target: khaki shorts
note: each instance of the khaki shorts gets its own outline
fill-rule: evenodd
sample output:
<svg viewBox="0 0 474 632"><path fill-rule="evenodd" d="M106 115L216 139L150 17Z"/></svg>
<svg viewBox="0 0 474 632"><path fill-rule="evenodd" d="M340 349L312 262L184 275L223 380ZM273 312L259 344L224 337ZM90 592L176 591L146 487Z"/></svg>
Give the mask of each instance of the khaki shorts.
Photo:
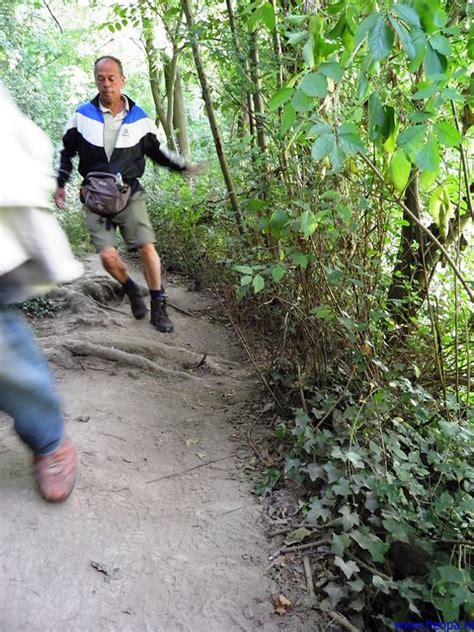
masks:
<svg viewBox="0 0 474 632"><path fill-rule="evenodd" d="M134 250L148 243L153 243L157 240L148 215L146 204L146 194L141 190L132 195L126 208L109 220L91 211L86 205L82 206L86 213L86 224L91 236L94 245L99 253L104 248L117 246L117 228L118 228L129 250Z"/></svg>

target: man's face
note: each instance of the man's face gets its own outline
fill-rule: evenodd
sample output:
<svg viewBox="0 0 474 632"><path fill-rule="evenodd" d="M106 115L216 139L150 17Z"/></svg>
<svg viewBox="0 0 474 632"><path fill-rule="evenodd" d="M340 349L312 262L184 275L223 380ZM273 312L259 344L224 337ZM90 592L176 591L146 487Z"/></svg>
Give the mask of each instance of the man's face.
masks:
<svg viewBox="0 0 474 632"><path fill-rule="evenodd" d="M125 78L121 75L119 66L115 61L106 59L99 62L95 69L95 80L99 93L101 101L105 106L117 104L121 98L121 90L125 82Z"/></svg>

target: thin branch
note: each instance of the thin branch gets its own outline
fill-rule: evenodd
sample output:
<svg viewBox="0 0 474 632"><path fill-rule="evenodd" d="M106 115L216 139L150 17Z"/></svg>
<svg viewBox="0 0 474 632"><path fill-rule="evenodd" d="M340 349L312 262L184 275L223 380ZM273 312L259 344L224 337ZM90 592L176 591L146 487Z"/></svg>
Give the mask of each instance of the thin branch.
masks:
<svg viewBox="0 0 474 632"><path fill-rule="evenodd" d="M445 258L446 261L450 266L460 281L467 293L471 301L474 302L474 294L469 285L456 265L442 244L430 230L429 228L425 226L421 220L409 209L399 195L393 195L394 199L396 202L404 211L412 221L416 223L421 229L438 248ZM385 184L385 180L384 178L374 163L361 153L360 155L362 159L375 174L380 181Z"/></svg>
<svg viewBox="0 0 474 632"><path fill-rule="evenodd" d="M57 25L61 33L63 33L63 30L61 25L58 20L53 13L46 0L43 0L43 3L46 8L50 14L52 18Z"/></svg>

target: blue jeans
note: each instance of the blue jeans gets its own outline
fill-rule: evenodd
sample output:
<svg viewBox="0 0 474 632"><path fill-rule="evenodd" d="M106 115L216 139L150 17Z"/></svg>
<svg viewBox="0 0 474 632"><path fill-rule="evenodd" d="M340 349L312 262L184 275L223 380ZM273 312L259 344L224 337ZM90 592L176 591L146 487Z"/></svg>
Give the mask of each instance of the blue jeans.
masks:
<svg viewBox="0 0 474 632"><path fill-rule="evenodd" d="M45 360L24 320L15 310L0 303L0 408L13 418L15 430L23 441L37 454L47 454L53 452L62 442L64 427L61 404L55 389L54 382Z"/></svg>

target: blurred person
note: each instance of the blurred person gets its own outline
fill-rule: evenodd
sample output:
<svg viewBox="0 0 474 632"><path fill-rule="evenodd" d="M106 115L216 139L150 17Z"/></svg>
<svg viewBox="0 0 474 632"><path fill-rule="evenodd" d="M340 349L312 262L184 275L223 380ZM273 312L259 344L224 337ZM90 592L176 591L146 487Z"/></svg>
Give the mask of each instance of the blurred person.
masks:
<svg viewBox="0 0 474 632"><path fill-rule="evenodd" d="M73 156L79 154L78 170L82 178L81 197L86 215L86 223L105 270L122 285L129 299L132 313L136 319L143 319L147 311L140 289L129 275L127 267L117 251L116 230L119 229L129 250L138 250L150 295L150 321L159 332L168 333L174 330L167 313L167 303L161 279L161 262L155 247L156 238L148 215L144 190L139 181L144 172L146 156L157 164L191 177L202 170L202 165L191 165L159 143L157 126L130 97L121 93L125 80L121 61L115 57L106 55L97 59L94 65L94 78L98 93L93 99L80 105L66 126L61 148L55 202L59 208L64 208L66 201L65 185L71 176Z"/></svg>
<svg viewBox="0 0 474 632"><path fill-rule="evenodd" d="M54 174L52 170L53 149L45 133L21 113L7 92L0 84L0 137L3 141L0 156L0 409L13 418L15 431L33 452L34 470L41 495L48 501L59 502L66 500L75 485L77 462L76 452L71 441L64 436L64 420L54 380L25 320L16 310L13 304L41 294L53 288L56 283L71 281L82 274L82 265L74 259L66 236L48 208L51 194L54 188Z"/></svg>

